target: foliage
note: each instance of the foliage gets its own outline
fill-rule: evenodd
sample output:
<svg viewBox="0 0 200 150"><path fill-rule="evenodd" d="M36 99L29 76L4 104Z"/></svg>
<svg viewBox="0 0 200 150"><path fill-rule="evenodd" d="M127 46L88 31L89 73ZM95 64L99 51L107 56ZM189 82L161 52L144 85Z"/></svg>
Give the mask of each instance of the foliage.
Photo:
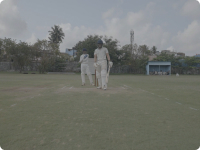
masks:
<svg viewBox="0 0 200 150"><path fill-rule="evenodd" d="M4 61L12 59L9 57L11 55L8 55L9 51L11 51L12 48L16 46L17 42L16 44L16 41L9 38L4 38L6 39L0 39L0 61L2 61L6 60Z"/></svg>
<svg viewBox="0 0 200 150"><path fill-rule="evenodd" d="M152 54L156 54L157 48L158 47L154 46L150 49L151 53Z"/></svg>
<svg viewBox="0 0 200 150"><path fill-rule="evenodd" d="M176 66L180 67L181 66L181 62L179 61L183 58L181 57L177 57L174 55L173 54L171 55L165 53L161 53L161 54L157 56L158 57L153 60L158 61L170 61L173 68L174 67L178 67Z"/></svg>
<svg viewBox="0 0 200 150"><path fill-rule="evenodd" d="M115 64L121 64L121 60L120 58L122 54L122 50L121 52L118 48L119 44L119 42L116 38L114 41L112 37L110 37L104 36L103 39L105 42L105 43L106 44L102 45L108 49L111 61Z"/></svg>
<svg viewBox="0 0 200 150"><path fill-rule="evenodd" d="M59 47L59 45L54 43L50 43L46 40L39 40L35 43L32 45L30 45L25 42L20 41L18 44L15 40L4 38L6 39L0 39L0 60L3 61L6 57L6 61L12 61L15 69L20 71L20 73L23 71L32 70L34 67L38 69L40 73L44 73L49 70L54 71L62 71L65 66L66 58L60 54Z"/></svg>
<svg viewBox="0 0 200 150"><path fill-rule="evenodd" d="M164 53L162 53L153 60L155 61L170 61L173 69L177 70L175 71L181 73L186 72L192 69L197 69L200 65L200 58L196 57L177 57L174 55L173 54L171 55Z"/></svg>
<svg viewBox="0 0 200 150"><path fill-rule="evenodd" d="M50 43L54 43L58 45L63 42L61 41L64 39L65 35L61 27L57 25L53 25L55 26L51 28L52 30L53 31L49 31L49 37L50 35L49 40Z"/></svg>
<svg viewBox="0 0 200 150"><path fill-rule="evenodd" d="M119 44L118 46L119 41L115 39L114 41L112 37L111 37L95 35L88 35L83 41L79 41L74 47L75 50L77 50L77 58L76 56L75 60L78 61L80 57L81 54L82 56L82 49L85 48L87 49L87 52L90 56L90 58L94 58L94 52L96 48L97 50L97 43L98 39L103 39L105 42L103 46L104 48L105 46L108 50L110 55L110 57L114 64L116 64L120 63L121 60L120 59L121 54L123 54L118 49Z"/></svg>
<svg viewBox="0 0 200 150"><path fill-rule="evenodd" d="M90 58L94 58L94 51L97 47L97 43L96 45L98 39L101 38L102 38L102 36L94 35L88 35L87 38L86 37L83 41L79 41L73 48L73 49L77 50L77 58L76 56L75 61L79 61L79 59L82 54L82 49L85 48L87 49L87 53L89 54Z"/></svg>
<svg viewBox="0 0 200 150"><path fill-rule="evenodd" d="M57 44L51 43L50 43L46 40L39 40L33 45L33 49L34 59L38 68L40 73L44 73L49 70L55 69L55 63L57 60L57 56L58 58L60 54L59 49Z"/></svg>
<svg viewBox="0 0 200 150"><path fill-rule="evenodd" d="M15 68L19 68L20 74L25 68L25 67L29 66L31 62L30 57L31 57L30 50L30 45L29 45L25 42L20 41L19 43L15 43L15 41L13 41L10 39L5 39L4 42L4 48L9 59L13 60L13 65Z"/></svg>
<svg viewBox="0 0 200 150"><path fill-rule="evenodd" d="M143 56L148 55L152 54L151 53L151 52L148 46L146 45L140 45L137 50L138 54Z"/></svg>
<svg viewBox="0 0 200 150"><path fill-rule="evenodd" d="M200 64L200 58L198 57L186 57L185 60L185 64L187 64L189 66L197 66L197 64Z"/></svg>
<svg viewBox="0 0 200 150"><path fill-rule="evenodd" d="M130 65L130 62L132 58L132 52L130 44L125 44L127 45L124 45L121 49L122 54L120 58L121 58L121 64L124 65Z"/></svg>
<svg viewBox="0 0 200 150"><path fill-rule="evenodd" d="M4 52L3 49L3 41L4 40L0 39L0 61L4 60L3 59Z"/></svg>
<svg viewBox="0 0 200 150"><path fill-rule="evenodd" d="M141 45L139 46L136 44L133 45L133 49L131 51L131 45L129 44L125 45L121 48L121 50L123 53L123 57L121 58L124 65L129 65L133 68L136 69L140 69L145 70L146 65L148 60L149 49L148 46L144 45Z"/></svg>

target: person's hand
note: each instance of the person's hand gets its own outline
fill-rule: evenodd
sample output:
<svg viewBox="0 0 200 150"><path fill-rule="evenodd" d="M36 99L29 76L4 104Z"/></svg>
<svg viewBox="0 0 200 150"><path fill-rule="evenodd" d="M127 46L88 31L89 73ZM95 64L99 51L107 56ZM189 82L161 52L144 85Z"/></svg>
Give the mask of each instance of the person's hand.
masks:
<svg viewBox="0 0 200 150"><path fill-rule="evenodd" d="M113 62L109 61L109 63L110 69L113 65Z"/></svg>
<svg viewBox="0 0 200 150"><path fill-rule="evenodd" d="M97 63L95 61L94 66L96 69L97 67Z"/></svg>

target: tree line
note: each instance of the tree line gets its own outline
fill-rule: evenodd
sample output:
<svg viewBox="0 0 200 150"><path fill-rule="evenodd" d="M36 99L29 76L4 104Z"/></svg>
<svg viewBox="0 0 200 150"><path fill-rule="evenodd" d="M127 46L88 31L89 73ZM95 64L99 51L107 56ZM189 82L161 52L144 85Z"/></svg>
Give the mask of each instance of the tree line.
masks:
<svg viewBox="0 0 200 150"><path fill-rule="evenodd" d="M113 37L104 36L96 35L88 35L86 38L81 41L77 42L77 43L74 47L75 50L77 50L77 56L74 61L78 61L79 59L79 57L82 53L82 49L85 48L88 50L88 53L92 59L94 56L94 51L97 47L97 45L96 43L98 39L102 39L104 42L103 46L107 48L109 51L110 57L113 62L115 66L120 66L127 65L137 70L138 69L145 71L145 67L147 63L148 59L148 56L152 54L155 54L157 49L155 45L151 48L150 48L146 45L139 45L135 44L132 46L129 44L127 44L121 47L120 43L117 39L113 39Z"/></svg>
<svg viewBox="0 0 200 150"><path fill-rule="evenodd" d="M162 53L153 60L155 61L169 61L171 62L172 72L173 73L185 74L189 71L195 71L196 73L200 73L200 57L194 57L196 56L190 57L189 56L183 57L177 57L174 55L173 54L171 55L164 53Z"/></svg>
<svg viewBox="0 0 200 150"><path fill-rule="evenodd" d="M17 42L13 39L9 38L0 39L0 61L9 61L13 62L13 66L15 69L20 71L20 73L26 70L37 70L41 73L44 73L48 71L62 71L65 66L63 63L65 63L67 58L70 56L66 55L63 55L60 53L59 46L62 41L64 37L64 33L63 33L61 28L60 27L55 25L49 33L49 41L47 40L39 40L39 39L33 44L29 44L26 42L21 41Z"/></svg>
<svg viewBox="0 0 200 150"><path fill-rule="evenodd" d="M25 70L33 70L34 67L41 73L49 71L61 71L65 68L66 64L66 59L70 60L69 59L69 55L65 55L61 53L59 48L64 39L65 34L63 32L61 27L54 25L49 32L49 40L38 40L34 44L30 44L21 41L17 43L16 41L9 38L0 39L0 61L7 60L12 61L15 68L21 72ZM77 51L77 57L74 58L74 61L79 61L80 56L82 53L82 49L85 48L87 49L91 59L94 57L94 51L97 47L97 43L98 39L102 39L104 41L104 45L109 51L110 56L115 66L127 66L135 70L142 70L144 73L146 70L146 65L149 59L148 56L155 55L157 51L157 46L150 47L146 45L138 45L136 44L132 45L128 44L121 46L120 43L117 39L113 39L113 37L104 36L96 35L89 35L81 41L79 41L74 45L73 49ZM174 55L170 55L162 53L156 57L153 61L171 61L172 67L183 71L184 69L186 70L197 67L200 63L200 59L195 57L177 57Z"/></svg>
<svg viewBox="0 0 200 150"><path fill-rule="evenodd" d="M41 73L44 73L48 71L61 71L64 66L60 65L61 63L65 62L66 58L60 53L59 48L57 44L51 43L46 40L37 40L34 44L30 44L21 41L17 43L15 40L4 38L6 39L0 39L0 61L9 61L13 62L13 67L21 73L26 70L37 70Z"/></svg>
<svg viewBox="0 0 200 150"><path fill-rule="evenodd" d="M78 57L74 60L78 61L79 57L82 53L82 49L85 48L88 50L88 55L89 53L90 57L94 57L94 51L97 47L95 42L99 39L103 39L104 43L105 42L103 46L107 48L109 51L112 62L113 60L114 66L128 66L130 70L141 70L144 74L146 71L146 67L147 63L149 60L149 56L153 55L158 57L153 59L153 61L170 61L175 74L176 73L183 73L193 69L200 69L200 58L195 56L191 57L178 57L173 54L170 55L165 53L161 53L160 55L156 55L157 49L157 47L155 46L150 47L144 44L145 45L140 45L136 44L132 45L128 44L121 46L119 41L117 39L113 39L113 37L102 36L96 35L88 35L86 38L81 41L77 42L77 44L73 48L77 50L77 55Z"/></svg>

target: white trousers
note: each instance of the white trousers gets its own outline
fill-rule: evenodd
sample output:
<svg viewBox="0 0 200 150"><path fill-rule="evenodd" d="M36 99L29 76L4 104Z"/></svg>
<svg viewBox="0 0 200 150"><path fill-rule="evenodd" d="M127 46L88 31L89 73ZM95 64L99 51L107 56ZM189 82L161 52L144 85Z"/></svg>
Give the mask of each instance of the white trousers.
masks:
<svg viewBox="0 0 200 150"><path fill-rule="evenodd" d="M81 75L82 83L85 83L85 74L87 74L91 85L93 82L92 76L89 69L89 65L87 64L81 64Z"/></svg>
<svg viewBox="0 0 200 150"><path fill-rule="evenodd" d="M97 63L96 74L98 81L100 87L104 88L104 85L107 89L106 77L107 71L107 60L102 60L104 61L98 61Z"/></svg>

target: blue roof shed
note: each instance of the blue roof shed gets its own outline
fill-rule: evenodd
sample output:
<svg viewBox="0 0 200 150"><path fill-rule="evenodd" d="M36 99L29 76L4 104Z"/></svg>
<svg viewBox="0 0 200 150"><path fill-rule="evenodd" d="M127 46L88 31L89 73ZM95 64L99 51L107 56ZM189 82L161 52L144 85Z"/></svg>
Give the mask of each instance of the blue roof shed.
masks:
<svg viewBox="0 0 200 150"><path fill-rule="evenodd" d="M148 61L148 64L146 66L147 75L152 74L155 72L162 72L162 73L164 72L168 74L169 75L171 75L171 62L156 61Z"/></svg>

